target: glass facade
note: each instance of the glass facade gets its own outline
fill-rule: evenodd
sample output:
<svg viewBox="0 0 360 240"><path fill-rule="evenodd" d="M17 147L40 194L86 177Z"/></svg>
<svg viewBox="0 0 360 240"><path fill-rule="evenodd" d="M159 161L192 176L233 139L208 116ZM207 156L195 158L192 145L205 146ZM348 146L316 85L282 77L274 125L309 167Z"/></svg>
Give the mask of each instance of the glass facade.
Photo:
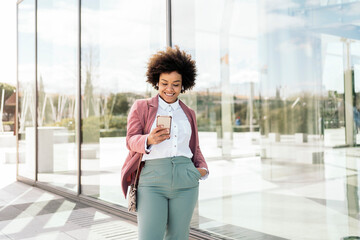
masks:
<svg viewBox="0 0 360 240"><path fill-rule="evenodd" d="M18 175L105 204L115 204L120 212L127 204L120 187L120 171L128 151L125 143L127 114L135 99L152 97L157 93L145 82L146 63L151 54L166 47L168 37L172 43L192 54L197 63L198 75L195 89L179 97L196 112L201 148L210 169L209 179L201 182L199 198L191 224L192 230L216 237L234 239L249 236L260 239L339 239L346 236L360 234L358 184L360 125L360 46L359 38L360 14L360 1L313 1L187 0L117 1L113 0L79 1L59 0L22 0L18 5ZM171 2L171 9L167 9L167 2ZM170 23L171 34L167 30Z"/></svg>

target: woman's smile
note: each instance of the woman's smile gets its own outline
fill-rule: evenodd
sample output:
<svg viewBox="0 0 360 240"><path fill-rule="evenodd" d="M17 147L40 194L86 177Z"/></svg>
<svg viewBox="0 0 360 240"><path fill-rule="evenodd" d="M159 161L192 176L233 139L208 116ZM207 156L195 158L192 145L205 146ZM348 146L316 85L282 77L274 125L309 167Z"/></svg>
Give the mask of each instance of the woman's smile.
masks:
<svg viewBox="0 0 360 240"><path fill-rule="evenodd" d="M172 103L176 101L178 97L181 92L182 84L182 77L178 72L174 71L170 73L161 73L159 78L158 87L158 91L160 96L164 101L168 103Z"/></svg>

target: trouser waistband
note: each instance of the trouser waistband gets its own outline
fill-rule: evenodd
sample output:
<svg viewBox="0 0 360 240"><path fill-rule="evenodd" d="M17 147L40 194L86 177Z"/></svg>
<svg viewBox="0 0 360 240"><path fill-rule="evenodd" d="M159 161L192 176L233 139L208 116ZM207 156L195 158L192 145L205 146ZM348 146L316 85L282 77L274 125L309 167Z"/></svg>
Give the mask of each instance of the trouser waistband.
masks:
<svg viewBox="0 0 360 240"><path fill-rule="evenodd" d="M156 159L146 160L145 163L147 165L159 165L175 163L189 163L189 161L192 162L190 158L183 156L176 156L174 157L160 158Z"/></svg>

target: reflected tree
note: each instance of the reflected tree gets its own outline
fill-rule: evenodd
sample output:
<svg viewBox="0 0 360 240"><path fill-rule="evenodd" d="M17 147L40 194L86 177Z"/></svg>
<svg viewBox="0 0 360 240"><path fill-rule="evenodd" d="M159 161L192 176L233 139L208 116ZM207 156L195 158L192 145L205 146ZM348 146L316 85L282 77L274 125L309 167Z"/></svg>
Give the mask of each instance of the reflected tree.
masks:
<svg viewBox="0 0 360 240"><path fill-rule="evenodd" d="M129 103L125 94L121 93L116 93L118 94L111 94L108 99L107 106L107 108L110 114L113 115L125 115L127 112L129 108Z"/></svg>

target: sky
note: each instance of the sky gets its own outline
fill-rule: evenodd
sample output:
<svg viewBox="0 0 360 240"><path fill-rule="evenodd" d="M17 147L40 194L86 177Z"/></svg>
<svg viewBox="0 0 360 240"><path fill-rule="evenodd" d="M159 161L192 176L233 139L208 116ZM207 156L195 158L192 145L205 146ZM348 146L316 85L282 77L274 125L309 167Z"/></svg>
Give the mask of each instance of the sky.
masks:
<svg viewBox="0 0 360 240"><path fill-rule="evenodd" d="M0 12L0 58L0 83L7 83L12 85L16 85L16 0L7 0L1 1Z"/></svg>

